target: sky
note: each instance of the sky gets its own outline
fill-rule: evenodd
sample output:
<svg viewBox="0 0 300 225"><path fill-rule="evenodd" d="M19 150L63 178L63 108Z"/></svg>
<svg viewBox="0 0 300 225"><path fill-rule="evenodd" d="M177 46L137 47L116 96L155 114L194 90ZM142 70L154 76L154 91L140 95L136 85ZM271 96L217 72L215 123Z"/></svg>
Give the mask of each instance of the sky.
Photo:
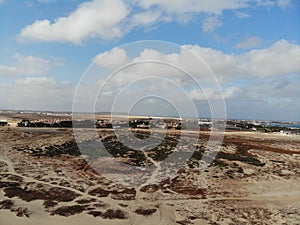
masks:
<svg viewBox="0 0 300 225"><path fill-rule="evenodd" d="M195 116L195 110L199 117L220 117L244 119L300 121L300 1L296 0L146 0L92 0L88 1L72 0L0 0L0 109L70 111L74 109L81 111L124 111L136 114Z"/></svg>

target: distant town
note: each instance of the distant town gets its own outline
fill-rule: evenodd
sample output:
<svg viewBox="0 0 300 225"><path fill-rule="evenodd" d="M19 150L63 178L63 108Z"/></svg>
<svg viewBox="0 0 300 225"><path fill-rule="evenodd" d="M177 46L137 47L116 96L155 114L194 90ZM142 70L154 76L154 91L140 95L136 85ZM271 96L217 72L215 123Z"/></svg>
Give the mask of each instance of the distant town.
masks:
<svg viewBox="0 0 300 225"><path fill-rule="evenodd" d="M88 114L82 115L82 117L74 119L71 112L58 112L36 111L25 111L3 110L0 113L0 126L31 127L48 127L61 128L82 127L82 128L91 127L107 129L108 128L121 128L154 129L174 129L179 130L184 129L184 124L189 124L189 128L205 130L210 131L213 125L215 127L218 123L223 122L226 126L226 131L257 131L267 133L272 133L276 132L285 135L300 135L300 122L286 122L274 121L252 120L247 120L229 119L225 121L208 119L206 118L197 119L191 118L175 118L163 117L137 116L111 115L108 113L97 113L96 115ZM9 120L6 118L12 118Z"/></svg>

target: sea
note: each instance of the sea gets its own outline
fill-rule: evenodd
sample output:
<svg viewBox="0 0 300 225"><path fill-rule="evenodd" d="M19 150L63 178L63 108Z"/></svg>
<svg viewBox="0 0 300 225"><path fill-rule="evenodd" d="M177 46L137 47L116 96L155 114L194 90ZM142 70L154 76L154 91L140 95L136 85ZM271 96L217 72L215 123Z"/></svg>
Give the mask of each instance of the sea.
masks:
<svg viewBox="0 0 300 225"><path fill-rule="evenodd" d="M273 126L284 127L289 128L300 129L300 124L283 123L266 123L265 125L269 126Z"/></svg>

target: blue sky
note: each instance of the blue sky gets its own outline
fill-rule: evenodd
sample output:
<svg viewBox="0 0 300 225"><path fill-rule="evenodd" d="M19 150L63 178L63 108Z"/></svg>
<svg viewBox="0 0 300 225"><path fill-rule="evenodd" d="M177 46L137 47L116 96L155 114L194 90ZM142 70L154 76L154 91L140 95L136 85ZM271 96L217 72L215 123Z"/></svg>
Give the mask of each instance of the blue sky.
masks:
<svg viewBox="0 0 300 225"><path fill-rule="evenodd" d="M93 0L89 1L69 0L30 0L26 1L8 0L0 0L0 25L1 29L0 42L0 109L71 110L75 88L86 69L99 55L121 45L135 41L148 40L159 40L176 43L200 55L212 70L219 81L225 100L228 118L291 120L300 120L300 18L300 1L294 0L227 0L180 0L174 1L160 0ZM188 86L184 78L173 76L167 78L177 80L195 102L201 115L208 116L203 100L193 86ZM127 63L143 58L138 54L130 59L130 51L114 55L113 61ZM161 55L147 52L147 59L160 60L167 59L170 53L162 50ZM211 99L218 100L213 88L205 85L205 95L212 95ZM144 103L142 115L154 108L159 112L159 106ZM178 59L172 61L181 66L185 58L178 53ZM112 71L117 68L107 64L103 66L102 71ZM124 85L132 80L124 78L127 74L118 74L123 79L118 79L114 82L122 80ZM103 74L95 83L103 81L107 75ZM118 85L110 83L112 89L117 90ZM108 104L103 110L109 110ZM111 93L113 98L117 93ZM150 73L155 68L150 68Z"/></svg>

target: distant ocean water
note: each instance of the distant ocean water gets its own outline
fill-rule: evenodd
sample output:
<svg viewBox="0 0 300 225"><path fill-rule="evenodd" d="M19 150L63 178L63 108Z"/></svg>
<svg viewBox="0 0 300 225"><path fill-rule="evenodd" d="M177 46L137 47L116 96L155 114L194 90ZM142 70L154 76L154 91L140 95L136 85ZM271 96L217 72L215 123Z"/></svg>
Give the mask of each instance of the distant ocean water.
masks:
<svg viewBox="0 0 300 225"><path fill-rule="evenodd" d="M300 129L300 124L296 124L282 123L268 123L265 125L270 126L274 126L283 127L292 128L296 128Z"/></svg>

